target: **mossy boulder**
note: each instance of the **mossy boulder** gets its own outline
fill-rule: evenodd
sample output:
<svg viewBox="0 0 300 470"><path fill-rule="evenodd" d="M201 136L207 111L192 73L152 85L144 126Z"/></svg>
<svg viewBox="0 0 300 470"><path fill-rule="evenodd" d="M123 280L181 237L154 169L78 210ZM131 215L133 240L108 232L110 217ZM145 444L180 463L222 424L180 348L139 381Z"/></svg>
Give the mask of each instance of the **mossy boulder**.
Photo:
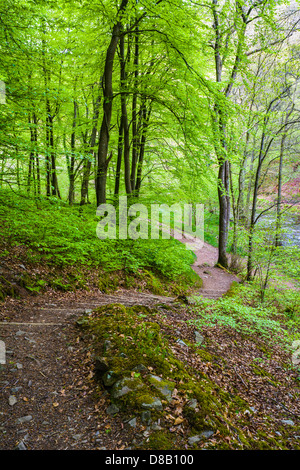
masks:
<svg viewBox="0 0 300 470"><path fill-rule="evenodd" d="M114 383L111 389L111 398L114 403L119 405L122 409L131 410L141 413L144 410L162 411L163 407L161 401L156 397L152 395L150 390L144 382L140 378L132 377L126 377Z"/></svg>
<svg viewBox="0 0 300 470"><path fill-rule="evenodd" d="M170 341L169 330L164 328L159 319L160 311L152 308L136 305L128 308L118 303L100 307L79 321L78 325L86 331L90 342L90 348L94 350L96 377L110 394L111 403L117 406L124 413L142 417L146 411L151 413L151 420L161 418L164 422L164 414L173 399L180 399L181 404L185 403L182 416L187 435L201 435L218 431L223 436L230 434L231 418L235 422L237 410L244 411L248 405L237 401L202 372L195 377L193 368L183 360L180 360ZM189 350L199 359L205 362L213 360L213 356L193 343ZM238 433L241 442L247 442L240 427ZM110 342L110 348L105 347L106 341ZM226 409L226 416L221 412Z"/></svg>
<svg viewBox="0 0 300 470"><path fill-rule="evenodd" d="M112 388L111 393L112 398L116 400L126 395L131 394L136 391L143 388L144 386L143 382L140 379L136 378L126 377L116 382Z"/></svg>
<svg viewBox="0 0 300 470"><path fill-rule="evenodd" d="M171 401L172 397L172 393L175 387L175 383L155 375L148 375L147 379L150 385L158 391L167 401Z"/></svg>
<svg viewBox="0 0 300 470"><path fill-rule="evenodd" d="M119 377L118 376L114 371L107 371L103 374L102 379L104 386L109 387L113 386L118 380Z"/></svg>

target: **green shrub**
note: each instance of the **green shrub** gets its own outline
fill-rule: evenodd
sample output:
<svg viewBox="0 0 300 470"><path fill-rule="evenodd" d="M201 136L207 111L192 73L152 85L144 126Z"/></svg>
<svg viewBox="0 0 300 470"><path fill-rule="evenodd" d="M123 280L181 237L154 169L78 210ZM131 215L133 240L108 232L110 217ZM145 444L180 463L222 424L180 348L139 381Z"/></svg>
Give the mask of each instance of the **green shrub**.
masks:
<svg viewBox="0 0 300 470"><path fill-rule="evenodd" d="M113 239L101 240L96 237L96 229L98 221L95 208L88 205L80 208L75 206L71 207L59 200L53 198L36 200L19 196L7 191L1 190L0 194L1 218L0 232L5 251L10 246L26 246L28 259L32 262L45 262L50 266L58 267L79 266L91 266L109 272L121 270L128 274L136 274L141 270L151 271L169 281L181 281L191 286L198 278L190 267L196 256L182 244L173 239L145 240L121 240ZM60 287L65 288L58 280Z"/></svg>

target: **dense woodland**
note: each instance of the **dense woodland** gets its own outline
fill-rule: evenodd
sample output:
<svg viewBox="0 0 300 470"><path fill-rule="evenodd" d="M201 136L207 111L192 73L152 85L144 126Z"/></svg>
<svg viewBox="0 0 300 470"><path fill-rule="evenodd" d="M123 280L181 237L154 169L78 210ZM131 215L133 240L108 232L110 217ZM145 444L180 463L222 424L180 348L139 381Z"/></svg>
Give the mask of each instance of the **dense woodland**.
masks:
<svg viewBox="0 0 300 470"><path fill-rule="evenodd" d="M233 232L232 249L236 253L240 233L246 227L248 238L248 280L253 274L252 258L253 238L261 207L260 196L271 193L273 197L266 211L275 206L279 228L283 205L282 184L298 176L299 76L299 7L264 0L260 1L156 2L123 1L119 4L86 2L5 2L1 7L1 71L2 87L1 124L1 188L38 197L59 198L71 205L93 203L116 202L120 193L154 202L188 202L205 204L206 208L219 213L219 264L227 268L228 233L231 219Z"/></svg>
<svg viewBox="0 0 300 470"><path fill-rule="evenodd" d="M258 337L271 328L283 328L286 345L299 338L299 243L289 242L291 229L300 222L300 7L298 1L266 0L50 0L0 0L0 179L1 253L0 264L26 263L41 267L20 283L33 295L49 287L65 291L85 287L88 269L98 269L98 285L104 292L118 287L124 273L127 286L145 286L157 294L169 289L177 295L188 292L199 282L190 267L194 260L193 253L176 240L100 240L96 237L97 207L107 202L118 210L120 196L128 196L128 203L159 204L204 204L204 240L218 250L217 265L226 272L238 274L242 282L238 293L216 305L202 306L198 325L207 326L207 312L219 324L239 329L241 317ZM0 299L12 294L11 279L0 272Z"/></svg>

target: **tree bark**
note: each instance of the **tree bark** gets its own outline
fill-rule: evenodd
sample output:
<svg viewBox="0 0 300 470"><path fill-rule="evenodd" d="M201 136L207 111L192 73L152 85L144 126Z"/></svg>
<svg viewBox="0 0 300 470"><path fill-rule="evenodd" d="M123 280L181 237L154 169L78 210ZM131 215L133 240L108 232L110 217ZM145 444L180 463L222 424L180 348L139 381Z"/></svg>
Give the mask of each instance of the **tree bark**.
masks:
<svg viewBox="0 0 300 470"><path fill-rule="evenodd" d="M31 145L30 152L28 168L27 183L27 193L30 193L32 179L35 179L35 148L34 150L35 142L35 135L33 127L32 126L31 117L29 114L28 123L29 121L30 131L30 141Z"/></svg>
<svg viewBox="0 0 300 470"><path fill-rule="evenodd" d="M226 268L228 267L228 261L226 251L228 236L230 213L230 193L229 170L229 163L227 153L226 130L226 117L223 111L224 104L217 96L215 106L215 113L216 137L219 142L215 142L219 166L218 178L219 222L218 264ZM235 26L238 35L234 63L231 70L229 82L222 93L222 100L229 98L241 64L245 35L247 24L247 16L238 2L236 2L236 13L235 22L241 21L243 26L239 29ZM220 21L220 15L217 9L219 4L219 0L212 0L213 27L215 32L214 49L215 71L217 83L221 83L223 67L222 49L225 45L222 41L225 36ZM248 9L249 16L251 9Z"/></svg>
<svg viewBox="0 0 300 470"><path fill-rule="evenodd" d="M124 89L126 85L126 81L127 77L126 72L126 64L124 46L124 36L121 36L120 41L120 69L121 91L121 117L123 132L123 143L124 165L124 174L126 194L130 195L132 192L131 180L130 165L130 145L129 128L127 112L126 98L126 94L124 93Z"/></svg>
<svg viewBox="0 0 300 470"><path fill-rule="evenodd" d="M132 191L135 187L136 171L138 156L138 141L139 141L137 129L137 95L138 79L139 71L138 73L139 57L139 46L138 31L138 27L136 27L135 34L134 60L134 88L132 100L132 152L131 175L131 185Z"/></svg>
<svg viewBox="0 0 300 470"><path fill-rule="evenodd" d="M112 88L113 64L116 50L121 34L121 22L119 18L113 27L111 40L107 50L105 64L103 80L103 118L100 130L99 143L97 159L97 171L95 184L96 188L96 193L97 205L106 202L106 190L107 170L110 158L107 158L110 132L110 127L112 112L113 89ZM118 14L118 18L126 8L128 0L122 0Z"/></svg>
<svg viewBox="0 0 300 470"><path fill-rule="evenodd" d="M100 93L94 104L93 126L90 139L90 145L89 143L90 148L89 152L91 156L86 160L83 173L81 188L81 195L80 206L84 205L88 196L88 188L89 180L91 172L92 161L92 157L94 154L94 148L96 143L97 131L97 126L99 115L99 111L101 99Z"/></svg>
<svg viewBox="0 0 300 470"><path fill-rule="evenodd" d="M142 171L144 156L147 130L149 123L151 112L151 102L147 112L146 103L143 103L141 113L142 117L141 130L141 137L139 145L139 150L137 168L137 174L134 193L137 198L140 191L142 179Z"/></svg>
<svg viewBox="0 0 300 470"><path fill-rule="evenodd" d="M281 246L281 241L279 232L281 227L281 212L282 190L282 178L283 160L285 147L285 143L287 138L287 132L285 131L281 138L280 151L279 159L278 178L277 200L276 213L276 229L275 246ZM285 119L285 124L287 124L290 116L294 109L294 103L291 109L287 113Z"/></svg>
<svg viewBox="0 0 300 470"><path fill-rule="evenodd" d="M219 230L218 259L217 264L218 264L228 269L228 261L226 252L228 236L229 221L230 215L230 207L229 184L229 164L227 159L219 165L218 182L219 214Z"/></svg>
<svg viewBox="0 0 300 470"><path fill-rule="evenodd" d="M73 121L72 125L71 144L71 156L69 164L68 173L69 171L69 186L68 197L69 205L73 205L75 196L75 171L74 173L75 165L75 150L76 132L77 110L77 104L74 98L73 103Z"/></svg>
<svg viewBox="0 0 300 470"><path fill-rule="evenodd" d="M123 120L121 115L121 119L119 127L118 146L118 151L117 160L116 171L115 184L114 195L116 198L119 194L120 182L121 172L121 168L123 152Z"/></svg>

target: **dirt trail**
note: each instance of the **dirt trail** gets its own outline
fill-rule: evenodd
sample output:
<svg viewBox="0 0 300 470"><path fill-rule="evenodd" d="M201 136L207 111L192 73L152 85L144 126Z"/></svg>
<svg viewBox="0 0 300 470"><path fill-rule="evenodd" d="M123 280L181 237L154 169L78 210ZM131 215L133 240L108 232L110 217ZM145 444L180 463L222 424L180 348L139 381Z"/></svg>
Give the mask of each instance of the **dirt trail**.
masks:
<svg viewBox="0 0 300 470"><path fill-rule="evenodd" d="M127 305L142 305L173 304L174 298L122 290L118 291L113 295L105 295L96 290L91 292L61 293L50 292L46 294L19 300L8 298L0 305L0 339L5 343L6 363L0 366L0 450L8 450L17 448L23 450L107 449L114 450L128 448L136 436L136 430L129 425L124 426L119 416L111 417L105 412L108 404L106 395L96 406L93 398L94 388L90 375L92 367L88 352L79 337L75 320L86 311L100 305L117 302ZM198 292L208 297L219 296L227 290L235 277L214 266L217 254L216 249L206 244L201 250L196 250L197 260L192 268L204 279L203 288Z"/></svg>
<svg viewBox="0 0 300 470"><path fill-rule="evenodd" d="M203 279L203 286L198 292L204 297L215 299L221 296L228 291L233 281L239 282L239 278L223 269L216 266L218 258L218 249L206 243L205 242L203 248L196 248L195 251L197 258L193 266L194 271Z"/></svg>

